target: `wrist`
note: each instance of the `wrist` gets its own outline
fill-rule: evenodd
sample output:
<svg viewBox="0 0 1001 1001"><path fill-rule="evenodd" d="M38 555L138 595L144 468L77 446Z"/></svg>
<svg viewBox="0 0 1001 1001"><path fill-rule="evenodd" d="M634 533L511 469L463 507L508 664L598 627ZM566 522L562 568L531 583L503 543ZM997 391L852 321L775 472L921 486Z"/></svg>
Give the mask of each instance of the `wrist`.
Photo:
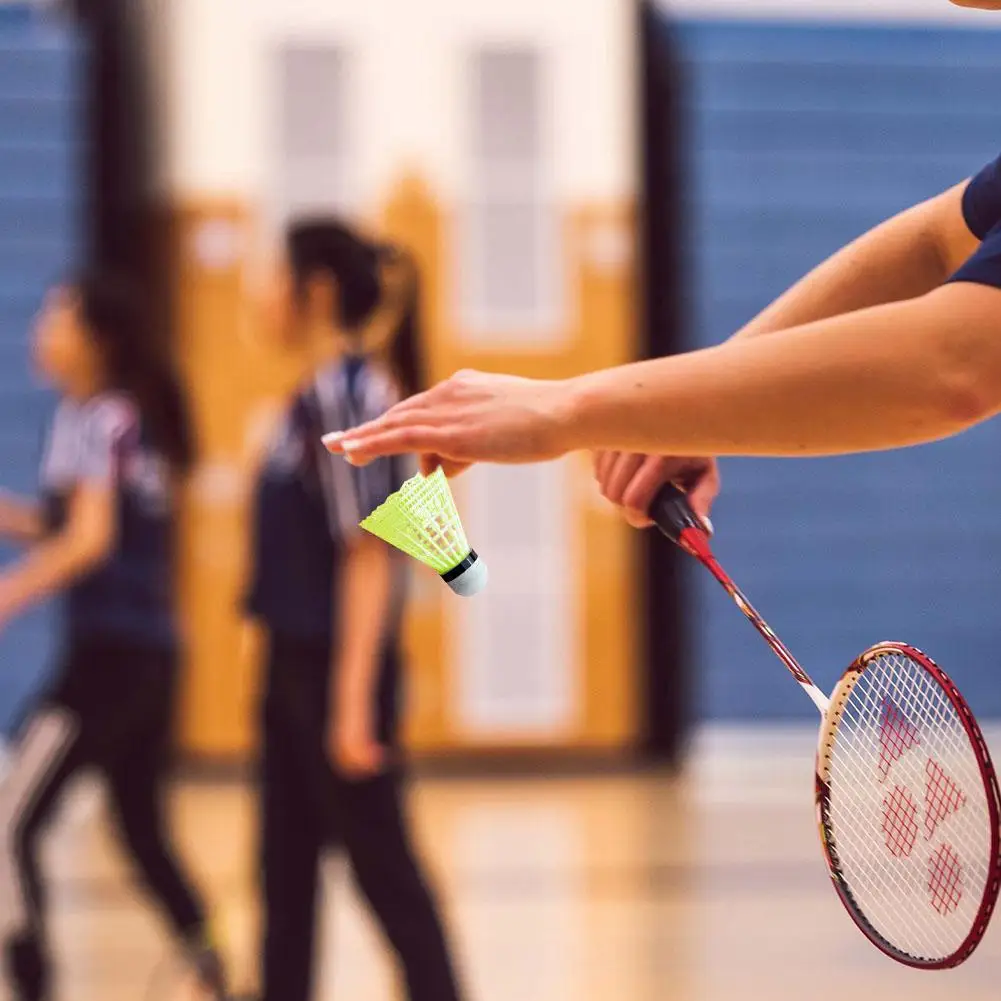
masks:
<svg viewBox="0 0 1001 1001"><path fill-rule="evenodd" d="M335 690L335 705L341 710L363 706L368 700L371 694L371 686L365 677L356 675L342 665L339 672L334 676L338 679Z"/></svg>
<svg viewBox="0 0 1001 1001"><path fill-rule="evenodd" d="M596 402L592 375L584 375L563 380L555 384L555 396L552 409L554 423L561 454L600 446L593 442L590 429L592 423L591 418Z"/></svg>

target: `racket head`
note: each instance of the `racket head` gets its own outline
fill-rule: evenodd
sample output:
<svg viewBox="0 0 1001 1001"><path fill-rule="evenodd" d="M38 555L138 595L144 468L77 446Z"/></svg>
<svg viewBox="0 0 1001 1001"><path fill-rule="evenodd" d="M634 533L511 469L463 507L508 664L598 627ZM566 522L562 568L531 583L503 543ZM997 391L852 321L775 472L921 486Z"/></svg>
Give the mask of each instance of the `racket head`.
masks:
<svg viewBox="0 0 1001 1001"><path fill-rule="evenodd" d="M985 935L1001 886L1001 795L987 745L971 710L950 678L926 654L904 643L881 643L865 651L846 671L836 687L820 733L816 766L816 804L822 844L835 890L855 923L876 947L896 961L915 968L942 969L956 966L968 959Z"/></svg>

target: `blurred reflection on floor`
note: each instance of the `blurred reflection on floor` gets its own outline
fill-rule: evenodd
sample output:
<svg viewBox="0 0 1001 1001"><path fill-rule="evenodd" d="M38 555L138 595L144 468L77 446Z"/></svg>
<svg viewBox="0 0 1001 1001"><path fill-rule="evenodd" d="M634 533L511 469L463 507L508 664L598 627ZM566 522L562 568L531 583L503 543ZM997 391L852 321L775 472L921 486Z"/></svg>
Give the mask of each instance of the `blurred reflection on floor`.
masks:
<svg viewBox="0 0 1001 1001"><path fill-rule="evenodd" d="M413 795L421 836L450 904L452 926L465 961L471 1001L701 1001L909 998L996 1001L1001 967L1001 921L971 961L957 971L936 974L911 972L881 957L855 930L829 887L816 840L811 799L812 731L758 733L750 744L736 732L713 732L696 741L688 775L681 781L655 776L520 780L428 780ZM57 877L50 899L60 959L61 1001L166 1001L187 996L153 917L128 886L87 787L79 789L49 839L49 868ZM255 917L251 863L253 802L245 788L193 783L177 790L175 815L182 846L215 901L219 902L240 982L252 985ZM328 869L338 904L324 931L329 957L320 998L371 1001L392 997L392 983L377 940L337 864Z"/></svg>

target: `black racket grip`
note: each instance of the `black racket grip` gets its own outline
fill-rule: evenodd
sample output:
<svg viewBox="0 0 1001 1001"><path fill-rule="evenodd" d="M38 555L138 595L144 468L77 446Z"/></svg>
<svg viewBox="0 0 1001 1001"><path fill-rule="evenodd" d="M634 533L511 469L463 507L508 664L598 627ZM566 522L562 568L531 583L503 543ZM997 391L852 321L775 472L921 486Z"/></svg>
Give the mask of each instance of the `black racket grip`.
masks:
<svg viewBox="0 0 1001 1001"><path fill-rule="evenodd" d="M650 506L649 516L661 532L673 542L678 543L682 532L689 528L696 528L705 535L705 527L702 521L693 511L684 492L673 484L668 483L661 487Z"/></svg>

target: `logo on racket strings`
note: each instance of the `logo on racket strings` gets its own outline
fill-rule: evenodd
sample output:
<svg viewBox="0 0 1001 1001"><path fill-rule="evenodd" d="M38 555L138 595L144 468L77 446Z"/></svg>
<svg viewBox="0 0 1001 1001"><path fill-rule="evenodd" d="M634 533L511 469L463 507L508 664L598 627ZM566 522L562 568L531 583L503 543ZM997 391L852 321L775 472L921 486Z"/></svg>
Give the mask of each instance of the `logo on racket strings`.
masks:
<svg viewBox="0 0 1001 1001"><path fill-rule="evenodd" d="M911 789L897 784L883 797L881 827L888 853L899 859L910 858L920 840L931 841L944 821L964 808L967 802L965 794L941 763L930 757L925 761L923 803L919 806ZM884 783L898 762L922 744L918 730L892 700L884 698L880 712L878 773L880 783ZM929 858L926 886L931 906L944 917L956 910L962 898L964 882L962 861L951 844L942 843Z"/></svg>

